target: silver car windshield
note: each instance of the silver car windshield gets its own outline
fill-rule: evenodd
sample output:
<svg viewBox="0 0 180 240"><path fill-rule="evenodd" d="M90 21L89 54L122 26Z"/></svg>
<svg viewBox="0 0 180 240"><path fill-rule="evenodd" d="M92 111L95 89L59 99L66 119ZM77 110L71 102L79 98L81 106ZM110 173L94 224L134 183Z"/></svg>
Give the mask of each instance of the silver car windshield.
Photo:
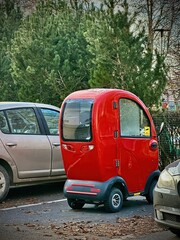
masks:
<svg viewBox="0 0 180 240"><path fill-rule="evenodd" d="M62 136L64 140L73 141L91 141L92 137L91 124L91 118L92 112L93 100L91 99L76 99L74 100L67 100L65 103L64 112L63 110Z"/></svg>

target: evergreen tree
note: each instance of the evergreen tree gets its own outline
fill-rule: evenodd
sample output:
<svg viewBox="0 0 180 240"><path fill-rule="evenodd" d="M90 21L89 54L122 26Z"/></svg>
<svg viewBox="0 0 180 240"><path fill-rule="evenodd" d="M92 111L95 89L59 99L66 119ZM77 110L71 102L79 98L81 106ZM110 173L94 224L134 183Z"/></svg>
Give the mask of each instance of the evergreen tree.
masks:
<svg viewBox="0 0 180 240"><path fill-rule="evenodd" d="M129 90L137 95L145 102L147 106L152 106L153 104L157 104L165 87L166 81L166 69L163 57L156 52L153 54L148 47L148 42L147 37L144 31L138 33L133 31L133 25L135 21L134 16L130 18L129 16L128 5L125 0L123 6L124 11L105 10L98 14L92 21L88 21L88 27L85 36L89 44L88 48L93 57L92 61L91 76L89 83L91 87L98 87L119 88Z"/></svg>
<svg viewBox="0 0 180 240"><path fill-rule="evenodd" d="M13 78L16 82L18 90L19 88L18 95L20 100L36 101L50 103L59 106L61 101L71 92L77 90L75 89L87 88L88 82L88 73L86 65L88 58L88 53L86 50L86 42L83 36L83 26L81 23L81 16L78 15L62 2L55 9L54 5L50 5L50 0L46 5L46 1L42 1L36 11L24 21L20 29L16 32L11 49L12 69Z"/></svg>
<svg viewBox="0 0 180 240"><path fill-rule="evenodd" d="M129 12L128 5L125 0L118 12L116 8L121 0L102 1L101 7L97 8L94 4L84 6L83 2L71 1L70 5L66 4L66 1L60 0L56 1L52 0L41 0L40 5L36 7L36 11L22 22L21 26L16 32L9 51L11 63L11 74L18 90L18 96L19 100L44 102L59 105L62 100L71 92L80 89L91 87L98 87L119 88L128 90L133 92L137 95L149 106L157 103L166 84L166 70L163 57L157 53L153 53L148 47L148 40L144 31L135 32L133 27L135 22L135 16L130 17Z"/></svg>
<svg viewBox="0 0 180 240"><path fill-rule="evenodd" d="M10 49L11 45L11 37L12 39L14 33L19 26L20 24L22 15L17 7L12 0L6 0L0 3L0 24L1 28L0 29L0 87L0 101L7 101L18 100L17 91L13 80L11 76L10 59L10 57L8 53L8 49Z"/></svg>

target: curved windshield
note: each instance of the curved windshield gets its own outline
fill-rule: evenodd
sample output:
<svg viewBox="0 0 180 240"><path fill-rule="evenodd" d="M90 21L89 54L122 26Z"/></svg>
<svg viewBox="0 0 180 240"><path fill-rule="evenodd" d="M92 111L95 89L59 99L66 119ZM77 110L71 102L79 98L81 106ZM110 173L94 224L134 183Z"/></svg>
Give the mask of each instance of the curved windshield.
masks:
<svg viewBox="0 0 180 240"><path fill-rule="evenodd" d="M89 141L92 139L91 122L91 116L92 112L93 100L91 99L76 99L72 100L68 100L65 102L62 121L62 136L64 140L73 141Z"/></svg>

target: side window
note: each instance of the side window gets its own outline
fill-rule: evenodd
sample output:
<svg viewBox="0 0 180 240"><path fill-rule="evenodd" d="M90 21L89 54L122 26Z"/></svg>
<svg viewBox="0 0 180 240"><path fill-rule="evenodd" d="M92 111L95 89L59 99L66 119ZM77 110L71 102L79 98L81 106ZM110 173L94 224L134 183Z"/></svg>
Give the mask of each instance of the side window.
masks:
<svg viewBox="0 0 180 240"><path fill-rule="evenodd" d="M4 133L10 133L9 127L6 119L3 111L0 111L0 130Z"/></svg>
<svg viewBox="0 0 180 240"><path fill-rule="evenodd" d="M42 108L41 110L46 121L49 131L50 134L53 135L58 135L59 133L58 125L59 117L59 112L55 110Z"/></svg>
<svg viewBox="0 0 180 240"><path fill-rule="evenodd" d="M6 112L10 127L11 131L11 133L18 134L40 134L40 131L36 116L34 111L33 108L20 108L18 109L14 109L6 110Z"/></svg>
<svg viewBox="0 0 180 240"><path fill-rule="evenodd" d="M150 137L151 131L150 126L150 122L147 116L141 107L135 102L129 99L120 99L119 105L120 107L120 130L121 136L136 137Z"/></svg>

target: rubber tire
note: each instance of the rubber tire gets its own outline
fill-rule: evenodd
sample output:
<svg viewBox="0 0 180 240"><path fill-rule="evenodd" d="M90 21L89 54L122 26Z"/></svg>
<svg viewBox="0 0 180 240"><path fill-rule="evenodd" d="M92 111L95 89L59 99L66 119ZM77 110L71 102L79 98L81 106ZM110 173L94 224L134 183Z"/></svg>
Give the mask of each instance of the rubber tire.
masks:
<svg viewBox="0 0 180 240"><path fill-rule="evenodd" d="M174 234L176 234L179 238L180 236L180 230L178 229L170 228L169 230Z"/></svg>
<svg viewBox="0 0 180 240"><path fill-rule="evenodd" d="M119 212L122 207L123 203L123 195L121 191L119 190L121 189L116 188L112 188L107 198L104 202L104 205L106 212L112 213L117 212Z"/></svg>
<svg viewBox="0 0 180 240"><path fill-rule="evenodd" d="M2 202L6 197L9 191L10 185L10 179L8 174L6 170L3 166L0 165L0 202Z"/></svg>
<svg viewBox="0 0 180 240"><path fill-rule="evenodd" d="M157 183L157 180L153 180L151 183L150 187L149 188L148 194L146 196L146 200L147 200L149 204L153 204L153 192L155 187Z"/></svg>
<svg viewBox="0 0 180 240"><path fill-rule="evenodd" d="M68 198L67 201L69 206L73 209L82 209L85 204L86 203L82 200Z"/></svg>

